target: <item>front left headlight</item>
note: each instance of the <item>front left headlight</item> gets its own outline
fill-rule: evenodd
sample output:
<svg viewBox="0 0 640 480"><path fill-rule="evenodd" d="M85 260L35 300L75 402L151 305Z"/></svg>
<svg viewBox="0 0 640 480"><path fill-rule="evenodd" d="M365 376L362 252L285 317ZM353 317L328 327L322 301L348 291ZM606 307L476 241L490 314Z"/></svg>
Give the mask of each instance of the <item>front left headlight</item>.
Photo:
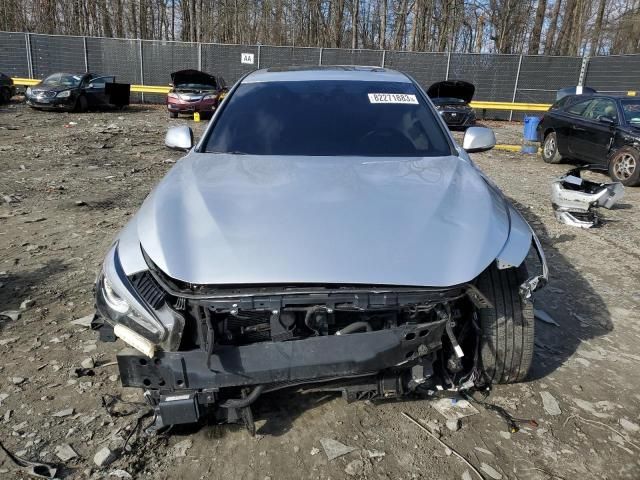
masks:
<svg viewBox="0 0 640 480"><path fill-rule="evenodd" d="M216 94L208 94L203 97L203 100L215 100L217 96Z"/></svg>
<svg viewBox="0 0 640 480"><path fill-rule="evenodd" d="M60 92L55 96L58 98L66 98L70 96L71 95L71 91L70 90L66 90L61 92Z"/></svg>
<svg viewBox="0 0 640 480"><path fill-rule="evenodd" d="M184 317L169 307L166 303L156 309L152 308L138 292L125 274L119 259L117 244L115 244L106 256L101 273L96 281L96 303L98 311L114 326L121 325L134 332L155 345L160 346L167 351L175 350L179 346L184 326Z"/></svg>

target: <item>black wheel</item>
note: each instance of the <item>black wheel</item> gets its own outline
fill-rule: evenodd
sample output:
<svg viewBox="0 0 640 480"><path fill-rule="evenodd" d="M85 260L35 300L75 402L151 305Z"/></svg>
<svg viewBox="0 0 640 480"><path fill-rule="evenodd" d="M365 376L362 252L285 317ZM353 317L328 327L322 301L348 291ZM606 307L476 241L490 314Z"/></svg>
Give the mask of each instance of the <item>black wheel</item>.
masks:
<svg viewBox="0 0 640 480"><path fill-rule="evenodd" d="M550 132L545 136L544 141L542 147L542 156L543 160L547 163L556 164L561 162L562 158L558 150L557 137L555 132Z"/></svg>
<svg viewBox="0 0 640 480"><path fill-rule="evenodd" d="M76 101L76 102L74 110L81 113L87 111L88 107L88 103L86 98L84 95L80 95Z"/></svg>
<svg viewBox="0 0 640 480"><path fill-rule="evenodd" d="M4 87L0 89L0 103L9 103L11 98L11 92L9 88L5 87Z"/></svg>
<svg viewBox="0 0 640 480"><path fill-rule="evenodd" d="M618 181L627 186L636 186L640 184L640 152L632 147L623 147L614 153L609 162L609 175L614 181Z"/></svg>
<svg viewBox="0 0 640 480"><path fill-rule="evenodd" d="M178 112L169 112L170 119L171 118L178 118Z"/></svg>
<svg viewBox="0 0 640 480"><path fill-rule="evenodd" d="M521 297L519 287L527 278L526 266L501 270L493 263L479 277L477 286L491 303L492 307L478 310L481 334L480 345L480 359L484 373L494 383L514 383L524 380L532 363L534 344L534 318L533 305Z"/></svg>

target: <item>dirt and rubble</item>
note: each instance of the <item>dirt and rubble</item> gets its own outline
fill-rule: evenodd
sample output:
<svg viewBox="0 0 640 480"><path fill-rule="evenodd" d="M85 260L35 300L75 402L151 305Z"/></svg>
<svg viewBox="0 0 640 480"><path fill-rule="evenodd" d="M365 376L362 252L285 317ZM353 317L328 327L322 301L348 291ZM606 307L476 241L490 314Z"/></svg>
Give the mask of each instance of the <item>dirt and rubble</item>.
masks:
<svg viewBox="0 0 640 480"><path fill-rule="evenodd" d="M458 420L444 417L435 400L348 404L336 395L283 392L265 395L256 403L257 435L253 438L241 427L212 425L175 429L162 436L147 438L135 426L147 424L141 391L121 388L114 359L120 343L100 343L85 322L93 312L92 285L110 242L152 188L181 155L163 148L163 138L168 125L189 123L199 135L205 126L186 119L170 120L163 107L133 106L124 111L80 114L36 112L16 103L0 108L0 270L0 325L0 441L8 450L27 460L57 464L59 478L252 479L344 478L423 479L480 478L456 453L462 455L485 479L640 479L640 325L637 308L640 301L640 188L627 190L621 205L605 213L602 228L581 231L555 222L549 199L549 181L569 169L564 165L546 165L535 155L493 151L472 156L527 217L543 242L551 270L551 283L535 300L541 321L537 321L534 367L526 383L495 387L487 401L507 409L513 416L537 421L512 434L497 412L478 406L478 413ZM499 142L520 143L521 124L493 123ZM0 453L0 478L28 478ZM446 447L409 420L403 412L427 427Z"/></svg>

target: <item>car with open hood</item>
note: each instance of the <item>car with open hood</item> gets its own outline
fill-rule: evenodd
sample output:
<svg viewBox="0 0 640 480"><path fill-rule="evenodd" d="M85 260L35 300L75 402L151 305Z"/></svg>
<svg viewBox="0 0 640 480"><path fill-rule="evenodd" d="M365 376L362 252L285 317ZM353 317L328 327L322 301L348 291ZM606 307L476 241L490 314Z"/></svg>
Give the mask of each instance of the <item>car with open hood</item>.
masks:
<svg viewBox="0 0 640 480"><path fill-rule="evenodd" d="M555 102L544 115L537 127L537 135L542 147L541 151L543 160L548 163L559 163L566 160L595 165L607 169L611 179L626 186L640 186L640 97L630 95L584 94L578 95L568 95Z"/></svg>
<svg viewBox="0 0 640 480"><path fill-rule="evenodd" d="M469 104L472 100L475 92L475 86L468 82L460 80L448 80L437 82L431 85L427 91L429 96L447 125L453 129L465 129L476 124L476 116L474 111Z"/></svg>
<svg viewBox="0 0 640 480"><path fill-rule="evenodd" d="M37 84L26 89L25 95L27 104L35 109L58 110L83 112L89 109L104 108L122 108L129 104L130 94L130 84L115 83L115 75L101 75L89 73L68 73L60 72L49 75Z"/></svg>
<svg viewBox="0 0 640 480"><path fill-rule="evenodd" d="M198 70L189 69L175 72L171 74L171 90L168 94L166 99L168 111L171 118L177 118L179 114L187 114L191 115L195 112L210 114L216 110L228 90L225 80L221 77L212 75Z"/></svg>
<svg viewBox="0 0 640 480"><path fill-rule="evenodd" d="M7 75L0 72L0 104L4 103L8 103L15 94L15 87L12 78Z"/></svg>
<svg viewBox="0 0 640 480"><path fill-rule="evenodd" d="M110 247L97 280L95 328L105 340L121 339L126 347L117 354L122 385L142 388L156 415L156 427L204 420L244 423L253 433L252 405L259 397L284 388L340 391L347 400L429 395L440 390L459 390L524 380L532 361L534 319L530 296L547 281L547 269L540 243L524 218L467 155L492 149L496 139L490 128L468 128L459 147L424 91L407 75L381 67L294 67L259 70L244 77L233 87L196 145L187 125L170 128L165 145L188 152L160 181Z"/></svg>

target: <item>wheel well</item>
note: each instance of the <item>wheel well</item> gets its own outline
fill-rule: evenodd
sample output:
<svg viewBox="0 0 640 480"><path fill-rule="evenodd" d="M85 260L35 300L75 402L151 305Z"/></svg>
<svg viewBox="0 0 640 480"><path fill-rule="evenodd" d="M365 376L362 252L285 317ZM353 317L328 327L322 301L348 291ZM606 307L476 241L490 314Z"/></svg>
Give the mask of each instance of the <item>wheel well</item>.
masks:
<svg viewBox="0 0 640 480"><path fill-rule="evenodd" d="M544 140L550 133L554 132L554 129L552 128L548 128L544 131L543 138Z"/></svg>
<svg viewBox="0 0 640 480"><path fill-rule="evenodd" d="M613 159L617 154L620 150L627 148L632 150L638 153L639 157L640 155L640 149L635 148L635 146L631 145L623 145L611 149L609 152L607 160L607 164L610 164Z"/></svg>

